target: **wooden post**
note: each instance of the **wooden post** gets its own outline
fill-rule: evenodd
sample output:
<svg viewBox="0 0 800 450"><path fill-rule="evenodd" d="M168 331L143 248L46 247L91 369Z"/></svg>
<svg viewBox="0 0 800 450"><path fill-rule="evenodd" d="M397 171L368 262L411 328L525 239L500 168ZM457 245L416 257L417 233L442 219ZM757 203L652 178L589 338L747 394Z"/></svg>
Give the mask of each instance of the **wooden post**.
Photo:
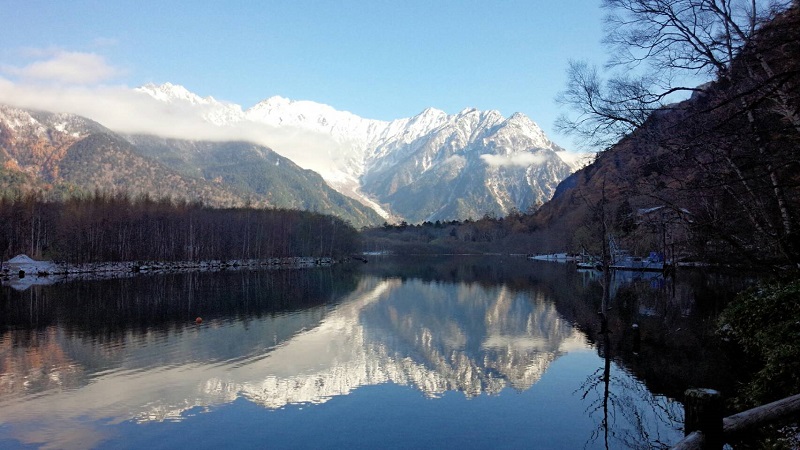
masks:
<svg viewBox="0 0 800 450"><path fill-rule="evenodd" d="M684 430L686 436L695 431L699 431L703 433L704 439L703 449L712 449L717 450L722 448L723 444L723 407L722 396L718 391L711 389L690 389L685 392L685 419Z"/></svg>
<svg viewBox="0 0 800 450"><path fill-rule="evenodd" d="M708 414L710 427L710 435L713 440L718 422L713 417L718 415L712 411L718 407L721 412L721 397L718 392L707 389L692 389L685 392L686 399L685 404L686 413L685 424L686 437L675 445L672 450L718 449L722 447L723 440L721 436L717 442L708 440L709 432L704 430L702 417ZM792 396L721 419L722 425L722 435L727 436L739 433L744 433L753 428L800 415L800 393ZM710 408L709 403L713 404ZM716 401L717 405L713 406Z"/></svg>

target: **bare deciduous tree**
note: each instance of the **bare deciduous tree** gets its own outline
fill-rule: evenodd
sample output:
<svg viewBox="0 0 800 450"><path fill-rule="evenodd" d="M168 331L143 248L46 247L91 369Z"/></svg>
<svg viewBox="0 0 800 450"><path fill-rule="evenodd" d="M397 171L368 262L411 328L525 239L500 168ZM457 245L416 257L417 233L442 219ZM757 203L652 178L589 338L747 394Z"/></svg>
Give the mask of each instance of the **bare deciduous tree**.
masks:
<svg viewBox="0 0 800 450"><path fill-rule="evenodd" d="M602 147L614 142L641 125L653 111L661 109L679 93L699 91L697 87L681 84L682 80L691 79L698 81L698 77L727 79L733 61L750 43L763 20L787 9L793 2L785 0L605 0L602 6L607 9L605 43L609 46L608 77L602 78L596 69L583 62L570 62L567 86L556 100L574 110L573 116L561 115L556 124L557 128L584 139L591 145ZM797 112L787 107L785 94L784 101L778 103L800 127ZM769 74L773 68L761 57L764 71Z"/></svg>

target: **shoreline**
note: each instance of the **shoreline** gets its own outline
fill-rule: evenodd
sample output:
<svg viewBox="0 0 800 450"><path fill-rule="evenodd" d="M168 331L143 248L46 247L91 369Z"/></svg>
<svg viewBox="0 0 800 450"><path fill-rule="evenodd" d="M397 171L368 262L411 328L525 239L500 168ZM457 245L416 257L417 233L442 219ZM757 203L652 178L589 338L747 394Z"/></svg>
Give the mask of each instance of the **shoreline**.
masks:
<svg viewBox="0 0 800 450"><path fill-rule="evenodd" d="M148 274L184 273L197 272L217 272L230 270L281 269L298 269L330 266L340 261L331 257L283 257L283 258L188 261L138 261L82 263L76 264L61 262L37 261L24 267L15 267L3 261L3 268L0 274L0 285L10 287L16 290L24 290L35 285L48 285L61 282L125 278Z"/></svg>

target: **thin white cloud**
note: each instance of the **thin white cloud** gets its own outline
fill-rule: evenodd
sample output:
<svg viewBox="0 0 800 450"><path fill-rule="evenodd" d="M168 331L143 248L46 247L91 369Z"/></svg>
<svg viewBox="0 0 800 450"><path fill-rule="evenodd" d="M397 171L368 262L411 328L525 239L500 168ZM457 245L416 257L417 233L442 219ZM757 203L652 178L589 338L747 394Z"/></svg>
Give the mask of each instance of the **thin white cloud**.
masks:
<svg viewBox="0 0 800 450"><path fill-rule="evenodd" d="M342 178L336 159L341 153L341 144L328 135L301 129L286 127L279 128L246 120L243 114L224 126L217 126L209 122L208 117L215 115L215 105L180 100L167 103L127 86L102 84L125 72L107 63L102 56L92 53L72 52L57 48L28 48L20 50L31 63L24 66L0 66L0 103L22 108L71 113L89 118L114 131L125 134L145 134L177 139L219 141L247 141L268 147L302 167L319 173L327 179ZM99 45L115 45L113 39L99 39L95 43ZM238 105L228 105L234 110L242 110Z"/></svg>
<svg viewBox="0 0 800 450"><path fill-rule="evenodd" d="M484 154L479 157L487 164L494 167L502 167L506 166L517 167L525 167L536 164L540 164L546 161L546 157L544 154L524 153L518 153L520 154L507 155Z"/></svg>
<svg viewBox="0 0 800 450"><path fill-rule="evenodd" d="M114 131L127 134L148 134L166 138L217 141L247 141L266 146L290 159L303 168L310 169L325 176L335 176L335 158L341 145L327 135L310 131L285 127L278 128L242 119L225 126L217 126L208 122L204 115L211 111L212 106L192 104L187 101L166 103L126 86L73 86L20 83L0 77L0 103L22 108L71 113L89 118Z"/></svg>
<svg viewBox="0 0 800 450"><path fill-rule="evenodd" d="M584 167L593 162L597 155L595 152L582 152L560 151L556 153L561 159L575 171Z"/></svg>
<svg viewBox="0 0 800 450"><path fill-rule="evenodd" d="M23 80L33 80L66 84L89 85L109 81L123 72L107 63L103 57L94 53L72 52L58 50L54 51L40 50L36 52L42 54L48 53L47 59L36 61L22 67L9 65L4 65L0 70L7 74Z"/></svg>

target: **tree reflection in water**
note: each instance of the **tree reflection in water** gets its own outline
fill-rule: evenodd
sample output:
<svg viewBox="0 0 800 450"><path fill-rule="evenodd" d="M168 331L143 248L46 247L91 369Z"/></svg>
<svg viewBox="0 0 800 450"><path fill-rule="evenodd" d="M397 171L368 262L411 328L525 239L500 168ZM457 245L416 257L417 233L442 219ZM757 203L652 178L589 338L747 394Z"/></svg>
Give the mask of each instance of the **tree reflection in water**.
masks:
<svg viewBox="0 0 800 450"><path fill-rule="evenodd" d="M719 367L714 361L704 364L696 362L692 368L686 365L686 359L674 358L674 371L682 371L681 376L669 379L670 371L659 371L660 367L670 365L670 356L694 347L695 355L707 355L708 350L700 346L693 339L675 340L680 336L698 338L711 335L712 329L705 318L698 327L688 325L692 310L708 306L696 304L693 290L689 296L684 278L681 284L660 274L618 273L606 277L600 276L591 277L589 285L596 283L602 290L595 333L589 333L604 364L590 375L576 392L587 402L587 412L596 419L597 427L588 440L592 443L600 441L606 449L620 447L638 449L669 448L671 444L669 439L683 422L683 407L675 394L690 386L686 380L709 380L704 375L704 366ZM651 390L655 385L666 389L672 397L648 390L648 383ZM645 323L646 342L641 345L639 322ZM716 371L718 382L727 380L727 371ZM643 377L644 385L635 377ZM677 349L672 347L678 341Z"/></svg>
<svg viewBox="0 0 800 450"><path fill-rule="evenodd" d="M668 438L675 435L676 425L683 423L683 408L680 403L661 395L655 395L647 390L644 385L632 378L629 374L612 362L610 333L606 333L602 345L598 350L603 358L604 364L588 377L577 391L587 403L586 411L593 417L599 416L597 427L588 439L591 444L601 439L605 449L622 448L640 449L669 448L672 443Z"/></svg>

